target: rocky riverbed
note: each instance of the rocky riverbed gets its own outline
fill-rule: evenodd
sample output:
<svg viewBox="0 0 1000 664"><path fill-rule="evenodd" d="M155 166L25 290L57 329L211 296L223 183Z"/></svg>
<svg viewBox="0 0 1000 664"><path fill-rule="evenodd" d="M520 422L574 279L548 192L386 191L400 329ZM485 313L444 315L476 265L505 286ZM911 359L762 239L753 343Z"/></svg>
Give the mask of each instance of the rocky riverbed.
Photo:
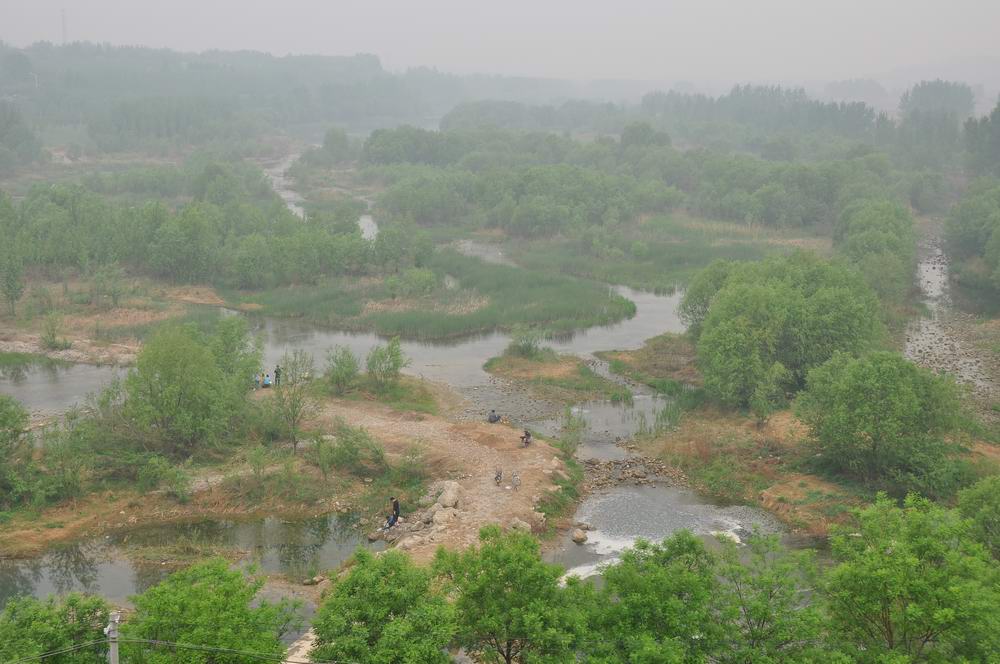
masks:
<svg viewBox="0 0 1000 664"><path fill-rule="evenodd" d="M928 314L912 321L906 331L904 355L916 363L938 373L952 374L959 383L969 388L978 412L989 422L996 422L998 418L991 406L1000 399L1000 363L995 354L985 352L976 342L976 320L974 316L955 310L950 292L950 274L948 258L944 251L940 226L931 224L920 244L917 283L923 294L922 300Z"/></svg>

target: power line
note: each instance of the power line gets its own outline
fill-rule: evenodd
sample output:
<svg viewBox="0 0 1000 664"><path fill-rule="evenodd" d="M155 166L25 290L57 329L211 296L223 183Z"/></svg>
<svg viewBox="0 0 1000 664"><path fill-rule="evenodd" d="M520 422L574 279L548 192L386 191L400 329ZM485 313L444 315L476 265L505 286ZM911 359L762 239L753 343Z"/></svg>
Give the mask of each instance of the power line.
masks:
<svg viewBox="0 0 1000 664"><path fill-rule="evenodd" d="M7 664L19 664L40 661L57 655L66 654L96 645L102 645L107 644L107 640L99 640L80 644L24 658L7 662Z"/></svg>
<svg viewBox="0 0 1000 664"><path fill-rule="evenodd" d="M309 662L288 659L283 655L278 655L271 653L261 653L217 647L192 644L185 644L160 640L119 638L119 643L144 644L158 646L168 646L181 649L240 655L268 661L280 662L290 664L361 664L353 661L336 661Z"/></svg>
<svg viewBox="0 0 1000 664"><path fill-rule="evenodd" d="M118 644L142 644L156 646L165 646L180 649L239 655L266 661L279 662L285 664L361 664L357 662L333 660L334 661L311 662L289 659L284 656L271 653L262 653L194 644L188 644L159 640L118 638ZM48 658L73 652L97 645L106 645L110 642L105 639L80 644L8 662L5 664L24 664L41 661Z"/></svg>

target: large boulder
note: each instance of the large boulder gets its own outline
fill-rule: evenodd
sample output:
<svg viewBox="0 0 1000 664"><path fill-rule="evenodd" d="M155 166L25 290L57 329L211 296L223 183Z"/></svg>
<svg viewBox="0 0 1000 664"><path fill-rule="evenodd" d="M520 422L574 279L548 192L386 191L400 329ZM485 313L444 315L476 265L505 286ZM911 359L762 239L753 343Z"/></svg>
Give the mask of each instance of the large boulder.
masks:
<svg viewBox="0 0 1000 664"><path fill-rule="evenodd" d="M532 531L539 533L544 532L546 528L546 518L544 513L538 511L534 511L530 515L531 519Z"/></svg>
<svg viewBox="0 0 1000 664"><path fill-rule="evenodd" d="M510 530L515 531L529 533L531 532L531 526L526 522L520 519L515 517L510 522L509 526Z"/></svg>
<svg viewBox="0 0 1000 664"><path fill-rule="evenodd" d="M428 524L432 523L434 515L440 510L442 509L442 506L436 503L422 513L420 521L421 520L423 523Z"/></svg>
<svg viewBox="0 0 1000 664"><path fill-rule="evenodd" d="M572 536L572 541L577 544L581 545L586 542L588 537L586 532L582 529L578 528L573 531Z"/></svg>
<svg viewBox="0 0 1000 664"><path fill-rule="evenodd" d="M444 483L443 489L437 500L437 504L445 508L457 508L459 504L460 492L460 485L456 482L451 481Z"/></svg>
<svg viewBox="0 0 1000 664"><path fill-rule="evenodd" d="M452 522L457 517L457 511L453 508L443 508L436 512L433 517L433 524L436 526L443 526Z"/></svg>

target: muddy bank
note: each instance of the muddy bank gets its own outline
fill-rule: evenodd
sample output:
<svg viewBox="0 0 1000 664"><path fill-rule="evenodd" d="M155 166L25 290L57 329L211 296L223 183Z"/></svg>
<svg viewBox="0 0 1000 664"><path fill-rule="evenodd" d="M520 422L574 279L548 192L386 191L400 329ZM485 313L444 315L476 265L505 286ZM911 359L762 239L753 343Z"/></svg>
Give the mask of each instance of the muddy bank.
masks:
<svg viewBox="0 0 1000 664"><path fill-rule="evenodd" d="M98 366L126 366L134 363L139 347L138 342L120 343L102 343L89 339L77 338L69 339L71 346L66 349L53 350L45 346L40 335L28 333L0 332L0 353L15 353L41 356L61 362L88 364Z"/></svg>

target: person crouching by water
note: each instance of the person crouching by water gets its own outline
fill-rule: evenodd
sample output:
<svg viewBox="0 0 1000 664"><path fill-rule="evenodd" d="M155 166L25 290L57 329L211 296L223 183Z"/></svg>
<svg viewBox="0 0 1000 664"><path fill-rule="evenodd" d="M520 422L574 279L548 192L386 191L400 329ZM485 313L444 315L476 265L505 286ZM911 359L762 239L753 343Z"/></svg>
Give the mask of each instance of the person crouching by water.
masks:
<svg viewBox="0 0 1000 664"><path fill-rule="evenodd" d="M524 430L523 436L520 436L520 440L522 441L523 447L528 447L533 441L532 435L530 431Z"/></svg>
<svg viewBox="0 0 1000 664"><path fill-rule="evenodd" d="M380 530L385 531L396 525L400 516L400 505L398 500L395 496L390 498L391 504L391 508L392 510L390 515L388 515L385 523Z"/></svg>
<svg viewBox="0 0 1000 664"><path fill-rule="evenodd" d="M488 422L492 424L500 422L501 418L496 412L495 410L491 410L487 418Z"/></svg>

